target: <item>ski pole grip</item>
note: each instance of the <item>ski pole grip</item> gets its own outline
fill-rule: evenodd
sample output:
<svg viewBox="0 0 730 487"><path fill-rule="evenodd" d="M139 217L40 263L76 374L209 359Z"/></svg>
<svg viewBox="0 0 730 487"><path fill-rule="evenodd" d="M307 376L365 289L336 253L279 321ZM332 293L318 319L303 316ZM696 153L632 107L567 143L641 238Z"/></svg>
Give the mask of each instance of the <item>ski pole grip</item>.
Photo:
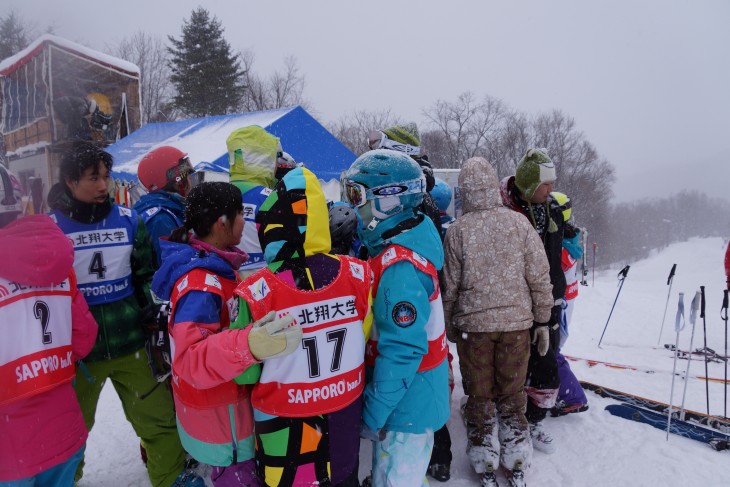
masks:
<svg viewBox="0 0 730 487"><path fill-rule="evenodd" d="M677 265L675 262L672 267L670 273L668 277L667 284L668 285L670 284L674 275L676 270Z"/></svg>
<svg viewBox="0 0 730 487"><path fill-rule="evenodd" d="M729 292L726 288L723 292L724 293L723 297L722 308L726 310L728 309L729 301Z"/></svg>
<svg viewBox="0 0 730 487"><path fill-rule="evenodd" d="M705 318L705 286L700 286L701 294L700 314L700 318Z"/></svg>
<svg viewBox="0 0 730 487"><path fill-rule="evenodd" d="M619 273L619 279L625 279L627 276L628 272L630 268L630 265L626 265Z"/></svg>

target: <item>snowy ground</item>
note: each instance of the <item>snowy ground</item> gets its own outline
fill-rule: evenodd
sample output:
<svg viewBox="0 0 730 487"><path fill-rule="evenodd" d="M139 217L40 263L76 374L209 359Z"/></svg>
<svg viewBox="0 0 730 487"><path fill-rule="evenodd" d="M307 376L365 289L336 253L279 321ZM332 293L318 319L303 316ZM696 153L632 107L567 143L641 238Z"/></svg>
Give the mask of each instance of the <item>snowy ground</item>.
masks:
<svg viewBox="0 0 730 487"><path fill-rule="evenodd" d="M674 322L677 306L677 292L684 292L688 320L690 300L701 284L706 286L707 305L706 310L707 345L719 352L725 350L724 325L719 316L724 282L723 267L724 247L721 238L695 240L673 245L649 259L632 264L600 349L597 344L617 291L616 269L596 274L595 286L581 287L571 327L572 334L563 351L567 355L651 369L654 373L617 369L599 365L591 367L586 362L571 362L572 369L580 379L667 402L670 395L673 361L673 353L656 347L675 341ZM526 477L528 485L541 487L602 486L730 486L730 452L716 452L705 444L671 435L667 442L664 432L645 425L614 417L604 411L604 407L614 402L588 393L590 409L584 413L546 419L546 428L554 437L559 449L553 456L535 452L533 464ZM150 486L145 470L139 458L137 438L124 417L119 400L110 386L103 391L97 415L97 422L87 445L87 472L79 487ZM454 458L450 486L474 486L478 482L465 456L465 431L460 418L454 413L448 424L452 437ZM686 408L706 411L705 380L690 378L687 387ZM709 382L710 413L723 415L723 383ZM662 339L658 340L661 321L668 290L666 280L673 262L678 264ZM463 395L457 358L454 363L457 383L452 399L452 411L456 410ZM709 363L709 377L723 378L725 373L724 364ZM694 348L703 346L702 320L698 318L694 340ZM680 348L689 348L691 329L689 324L680 335ZM368 470L370 447L363 442L361 472ZM674 403L681 401L684 382L679 376L675 382ZM690 375L704 375L704 363L692 360ZM688 361L678 360L678 371L684 371ZM431 485L441 485L431 478Z"/></svg>

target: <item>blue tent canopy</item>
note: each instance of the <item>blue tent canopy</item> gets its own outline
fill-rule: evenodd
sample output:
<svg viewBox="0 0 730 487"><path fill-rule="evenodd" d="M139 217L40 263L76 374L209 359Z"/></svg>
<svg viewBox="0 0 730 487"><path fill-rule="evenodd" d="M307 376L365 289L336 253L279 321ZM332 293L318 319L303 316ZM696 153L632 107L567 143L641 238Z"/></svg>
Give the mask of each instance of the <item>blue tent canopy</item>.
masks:
<svg viewBox="0 0 730 487"><path fill-rule="evenodd" d="M280 138L283 149L294 157L296 161L303 163L322 180L338 179L341 172L350 166L356 156L300 106L267 111L207 117L173 122L150 123L105 149L114 157L113 177L129 181L137 179L137 167L144 154L159 146L170 145L187 153L196 169L228 172L229 165L226 140L232 131L245 126L258 125Z"/></svg>

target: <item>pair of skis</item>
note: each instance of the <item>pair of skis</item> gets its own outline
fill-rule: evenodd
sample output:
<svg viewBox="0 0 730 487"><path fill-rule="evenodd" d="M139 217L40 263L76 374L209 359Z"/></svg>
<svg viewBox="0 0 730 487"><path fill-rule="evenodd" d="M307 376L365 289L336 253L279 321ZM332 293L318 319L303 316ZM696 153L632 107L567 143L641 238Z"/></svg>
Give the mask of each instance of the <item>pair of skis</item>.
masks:
<svg viewBox="0 0 730 487"><path fill-rule="evenodd" d="M671 409L672 419L669 431L673 434L706 443L714 449L720 451L730 449L730 419L707 415L699 412L688 410L679 411L664 403L621 391L586 382L581 382L582 387L600 396L620 401L620 404L612 404L605 408L610 414L650 425L665 431L667 427L667 417Z"/></svg>

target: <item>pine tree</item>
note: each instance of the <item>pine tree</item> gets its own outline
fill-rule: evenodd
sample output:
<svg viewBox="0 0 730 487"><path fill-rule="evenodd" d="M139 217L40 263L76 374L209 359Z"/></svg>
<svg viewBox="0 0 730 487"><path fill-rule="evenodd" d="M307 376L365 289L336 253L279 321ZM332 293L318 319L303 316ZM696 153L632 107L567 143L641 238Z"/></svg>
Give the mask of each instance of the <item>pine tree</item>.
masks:
<svg viewBox="0 0 730 487"><path fill-rule="evenodd" d="M21 17L15 11L11 11L3 17L0 17L0 60L4 59L13 55L28 46L29 42L29 29Z"/></svg>
<svg viewBox="0 0 730 487"><path fill-rule="evenodd" d="M200 7L192 12L189 20L184 21L181 39L167 36L173 47L167 47L171 57L169 64L172 74L170 78L176 88L177 93L173 100L173 106L188 116L199 117L231 113L239 106L246 87L240 81L244 73L239 56L232 54L229 43L224 39L221 24L216 17L211 18L209 12Z"/></svg>

